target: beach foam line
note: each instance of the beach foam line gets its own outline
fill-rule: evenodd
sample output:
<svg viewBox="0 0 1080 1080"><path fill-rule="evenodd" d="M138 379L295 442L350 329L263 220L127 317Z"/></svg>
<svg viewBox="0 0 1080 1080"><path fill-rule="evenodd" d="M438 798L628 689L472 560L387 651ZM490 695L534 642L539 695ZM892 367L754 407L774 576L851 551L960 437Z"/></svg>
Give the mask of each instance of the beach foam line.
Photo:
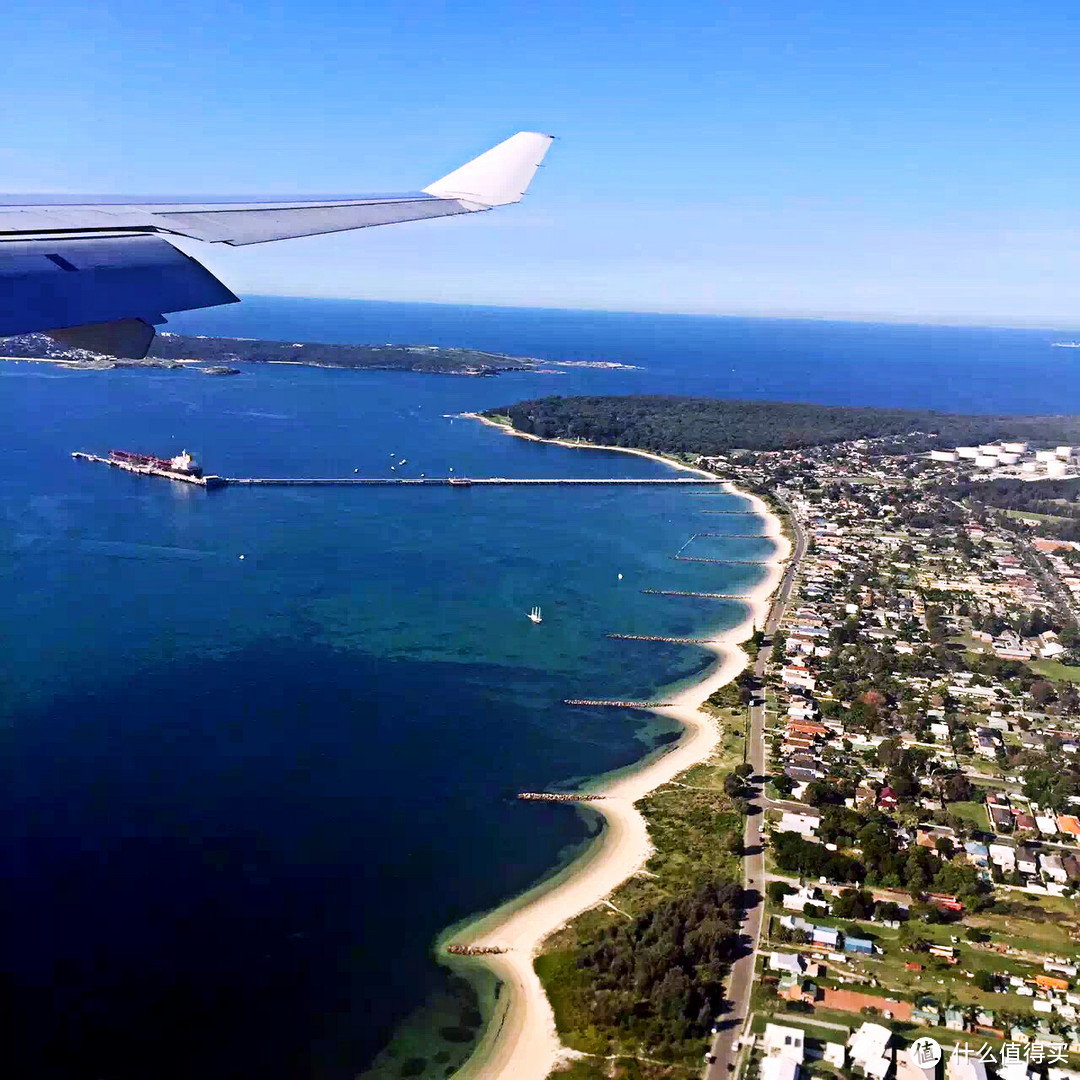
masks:
<svg viewBox="0 0 1080 1080"><path fill-rule="evenodd" d="M766 566L766 577L741 600L748 608L744 621L706 645L719 659L700 681L680 691L662 715L676 717L686 728L677 742L666 750L589 788L606 798L588 805L604 819L604 829L582 855L556 875L452 934L452 944L477 948L498 945L508 952L470 957L467 963L484 965L502 981L504 988L475 1053L454 1076L454 1080L545 1080L553 1068L577 1054L562 1045L556 1030L554 1013L532 964L545 940L579 914L603 902L619 885L644 868L654 849L636 802L689 768L709 758L720 739L715 721L700 711L700 703L742 671L750 659L738 644L751 636L755 627L765 625L772 595L782 579L783 566L792 551L778 518L761 498L724 482L731 493L746 498L766 523L766 534L778 542L776 553ZM708 476L704 472L648 452L615 447L596 447L522 434L475 414L464 414L513 435L575 448L595 448L631 453ZM443 961L458 966L445 952Z"/></svg>

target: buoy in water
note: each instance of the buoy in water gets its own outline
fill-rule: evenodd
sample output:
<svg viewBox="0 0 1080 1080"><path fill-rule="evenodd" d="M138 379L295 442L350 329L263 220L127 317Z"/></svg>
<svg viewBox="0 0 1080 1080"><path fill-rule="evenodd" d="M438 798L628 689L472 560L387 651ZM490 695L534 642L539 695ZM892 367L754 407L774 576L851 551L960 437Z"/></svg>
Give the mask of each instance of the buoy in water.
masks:
<svg viewBox="0 0 1080 1080"><path fill-rule="evenodd" d="M618 580L622 580L623 579L623 575L620 571L620 573L618 573Z"/></svg>
<svg viewBox="0 0 1080 1080"><path fill-rule="evenodd" d="M244 554L240 554L238 557L241 561L245 559L245 555Z"/></svg>

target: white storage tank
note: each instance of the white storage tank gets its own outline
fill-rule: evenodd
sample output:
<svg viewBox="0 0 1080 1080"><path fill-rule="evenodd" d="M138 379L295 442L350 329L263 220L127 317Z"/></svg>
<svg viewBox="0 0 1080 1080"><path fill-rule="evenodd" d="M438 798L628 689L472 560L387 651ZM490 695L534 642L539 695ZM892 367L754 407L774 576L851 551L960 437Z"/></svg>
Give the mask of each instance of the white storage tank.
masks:
<svg viewBox="0 0 1080 1080"><path fill-rule="evenodd" d="M1022 472L1029 474L1035 474L1038 470L1037 462L1029 461L1022 463L1021 468Z"/></svg>
<svg viewBox="0 0 1080 1080"><path fill-rule="evenodd" d="M1027 450L1027 442L1004 442L1002 445L1003 450L1009 453L1022 454Z"/></svg>
<svg viewBox="0 0 1080 1080"><path fill-rule="evenodd" d="M1037 462L1051 462L1057 460L1057 455L1055 451L1047 450L1036 451L1035 457Z"/></svg>
<svg viewBox="0 0 1080 1080"><path fill-rule="evenodd" d="M985 455L993 455L995 456L1001 451L1002 447L997 443L979 445L978 449L979 453Z"/></svg>
<svg viewBox="0 0 1080 1080"><path fill-rule="evenodd" d="M1072 446L1057 446L1055 452L1056 456L1061 459L1067 460L1072 456L1074 449Z"/></svg>
<svg viewBox="0 0 1080 1080"><path fill-rule="evenodd" d="M1014 465L1019 462L1021 456L1017 453L1002 452L998 456L999 462L1003 465Z"/></svg>
<svg viewBox="0 0 1080 1080"><path fill-rule="evenodd" d="M959 447L956 452L959 458L964 459L975 459L979 453L978 447Z"/></svg>
<svg viewBox="0 0 1080 1080"><path fill-rule="evenodd" d="M929 456L932 461L941 462L955 462L957 459L957 453L954 451L941 451L935 450L930 452Z"/></svg>
<svg viewBox="0 0 1080 1080"><path fill-rule="evenodd" d="M1046 473L1048 477L1061 477L1066 474L1067 466L1067 462L1060 460L1054 460L1046 463Z"/></svg>
<svg viewBox="0 0 1080 1080"><path fill-rule="evenodd" d="M995 455L981 454L974 458L974 465L979 468L991 468L997 466L999 460Z"/></svg>

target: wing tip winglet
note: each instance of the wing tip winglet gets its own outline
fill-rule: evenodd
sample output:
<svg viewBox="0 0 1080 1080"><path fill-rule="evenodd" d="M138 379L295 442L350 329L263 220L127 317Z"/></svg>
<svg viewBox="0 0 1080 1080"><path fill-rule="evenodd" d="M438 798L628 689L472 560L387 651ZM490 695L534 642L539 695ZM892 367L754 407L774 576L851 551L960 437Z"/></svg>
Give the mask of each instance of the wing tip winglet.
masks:
<svg viewBox="0 0 1080 1080"><path fill-rule="evenodd" d="M424 193L441 198L460 199L486 208L516 203L522 198L555 137L537 132L521 131L507 139L425 188Z"/></svg>

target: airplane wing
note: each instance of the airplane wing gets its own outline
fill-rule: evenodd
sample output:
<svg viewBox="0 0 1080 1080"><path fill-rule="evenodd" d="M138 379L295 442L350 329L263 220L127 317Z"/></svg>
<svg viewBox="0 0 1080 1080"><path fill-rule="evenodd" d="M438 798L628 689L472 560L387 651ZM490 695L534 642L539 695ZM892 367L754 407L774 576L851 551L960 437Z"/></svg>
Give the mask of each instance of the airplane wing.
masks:
<svg viewBox="0 0 1080 1080"><path fill-rule="evenodd" d="M70 346L118 356L144 357L153 339L154 325L166 322L164 313L238 302L238 298L207 269L166 241L169 235L236 246L486 210L521 200L553 139L548 135L520 132L417 193L358 196L352 198L189 202L29 201L28 197L0 196L0 336L41 331Z"/></svg>

